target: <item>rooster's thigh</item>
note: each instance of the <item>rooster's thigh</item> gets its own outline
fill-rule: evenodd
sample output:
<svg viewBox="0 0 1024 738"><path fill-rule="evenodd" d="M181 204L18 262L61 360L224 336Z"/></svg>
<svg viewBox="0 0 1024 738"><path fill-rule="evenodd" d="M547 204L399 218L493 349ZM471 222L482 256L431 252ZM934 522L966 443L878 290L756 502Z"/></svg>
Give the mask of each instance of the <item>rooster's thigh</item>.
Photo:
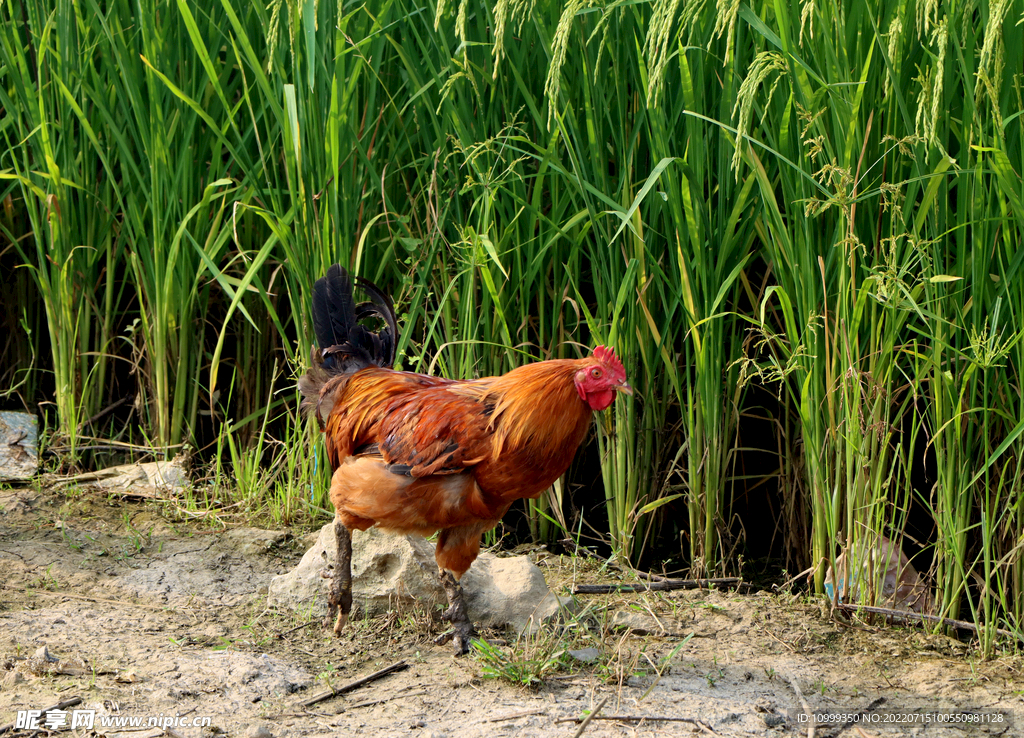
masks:
<svg viewBox="0 0 1024 738"><path fill-rule="evenodd" d="M478 503L474 504L474 495L480 495L470 474L453 474L418 478L391 472L379 457L359 456L347 458L334 472L329 495L338 515L348 527L363 530L375 524L381 528L403 533L414 533L426 536L446 528L476 524L480 517L478 508L485 509ZM481 531L493 527L496 521L492 520Z"/></svg>
<svg viewBox="0 0 1024 738"><path fill-rule="evenodd" d="M483 533L495 527L499 520L481 520L470 524L441 530L436 546L435 557L440 569L452 572L457 580L461 578L479 554L480 540Z"/></svg>

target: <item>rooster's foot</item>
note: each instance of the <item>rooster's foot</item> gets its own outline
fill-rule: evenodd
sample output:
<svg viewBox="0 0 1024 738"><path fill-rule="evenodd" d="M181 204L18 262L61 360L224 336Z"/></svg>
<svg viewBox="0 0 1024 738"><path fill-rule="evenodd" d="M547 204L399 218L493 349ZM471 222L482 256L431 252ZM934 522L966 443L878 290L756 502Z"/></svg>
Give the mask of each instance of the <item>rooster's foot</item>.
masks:
<svg viewBox="0 0 1024 738"><path fill-rule="evenodd" d="M452 628L435 639L435 644L442 645L452 641L456 657L469 652L471 641L478 637L477 633L467 614L463 591L462 587L450 571L442 570L439 576L440 582L446 593L450 605L441 615L441 619L451 623Z"/></svg>
<svg viewBox="0 0 1024 738"><path fill-rule="evenodd" d="M469 651L472 641L478 639L478 635L472 623L467 620L462 622L453 623L453 627L439 636L435 638L435 644L440 645L444 645L450 641L452 642L455 656L461 656Z"/></svg>
<svg viewBox="0 0 1024 738"><path fill-rule="evenodd" d="M326 571L321 572L321 576L331 579L328 595L328 613L322 624L325 629L332 628L331 620L333 620L333 631L336 636L340 634L348 620L352 602L351 579L351 534L341 521L336 519L334 525L334 529L336 540L336 563L332 576L327 576Z"/></svg>

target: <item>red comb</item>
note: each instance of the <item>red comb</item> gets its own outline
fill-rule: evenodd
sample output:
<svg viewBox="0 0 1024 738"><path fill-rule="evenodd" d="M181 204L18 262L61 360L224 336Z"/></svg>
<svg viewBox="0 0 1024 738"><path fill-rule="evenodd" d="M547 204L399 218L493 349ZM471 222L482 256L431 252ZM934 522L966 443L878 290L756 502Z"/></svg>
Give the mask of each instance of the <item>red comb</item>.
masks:
<svg viewBox="0 0 1024 738"><path fill-rule="evenodd" d="M594 357L611 369L616 376L624 380L625 378L625 371L621 362L615 353L613 348L601 345L596 347L593 353Z"/></svg>

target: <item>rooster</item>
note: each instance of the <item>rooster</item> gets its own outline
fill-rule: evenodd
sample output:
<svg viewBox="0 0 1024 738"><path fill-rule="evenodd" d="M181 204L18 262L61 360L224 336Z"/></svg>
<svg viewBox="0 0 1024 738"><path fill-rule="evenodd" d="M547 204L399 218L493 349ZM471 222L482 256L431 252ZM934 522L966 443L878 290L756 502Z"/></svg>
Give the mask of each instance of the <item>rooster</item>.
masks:
<svg viewBox="0 0 1024 738"><path fill-rule="evenodd" d="M467 615L460 579L478 556L482 533L494 528L517 498L536 498L565 472L589 428L593 412L609 408L617 392L633 394L622 365L613 350L599 345L589 358L532 362L500 376L461 381L392 370L398 335L393 305L387 295L366 279L355 279L371 300L356 304L349 274L336 264L313 287L314 328L319 349L313 347L310 370L299 380L303 411L315 417L325 436L326 453L333 471L329 496L335 509L336 563L329 589L326 628L335 614L334 633L339 634L351 609L351 531L377 526L394 532L427 536L437 532L436 559L449 606L441 617L452 625L436 642L453 641L456 655L464 654L476 633ZM359 323L369 318L383 324L375 332Z"/></svg>

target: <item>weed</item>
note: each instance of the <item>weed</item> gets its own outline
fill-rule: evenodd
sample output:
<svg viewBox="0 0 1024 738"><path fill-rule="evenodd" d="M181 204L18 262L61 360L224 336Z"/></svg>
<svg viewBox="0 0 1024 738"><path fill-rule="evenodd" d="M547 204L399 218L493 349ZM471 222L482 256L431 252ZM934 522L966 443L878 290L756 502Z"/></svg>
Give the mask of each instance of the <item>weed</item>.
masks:
<svg viewBox="0 0 1024 738"><path fill-rule="evenodd" d="M60 587L60 583L57 577L52 571L54 565L50 564L42 575L41 575L30 584L30 588L41 589L51 591L57 591Z"/></svg>
<svg viewBox="0 0 1024 738"><path fill-rule="evenodd" d="M704 677L707 682L709 687L714 687L717 681L725 677L726 673L723 668L719 666L717 656L713 656L713 663L714 669L706 673Z"/></svg>
<svg viewBox="0 0 1024 738"><path fill-rule="evenodd" d="M561 669L564 664L565 650L561 648L557 638L545 637L526 637L526 643L520 642L517 647L504 648L492 645L486 640L477 640L473 642L473 648L486 677L501 679L510 683L528 687L538 686L544 676Z"/></svg>

